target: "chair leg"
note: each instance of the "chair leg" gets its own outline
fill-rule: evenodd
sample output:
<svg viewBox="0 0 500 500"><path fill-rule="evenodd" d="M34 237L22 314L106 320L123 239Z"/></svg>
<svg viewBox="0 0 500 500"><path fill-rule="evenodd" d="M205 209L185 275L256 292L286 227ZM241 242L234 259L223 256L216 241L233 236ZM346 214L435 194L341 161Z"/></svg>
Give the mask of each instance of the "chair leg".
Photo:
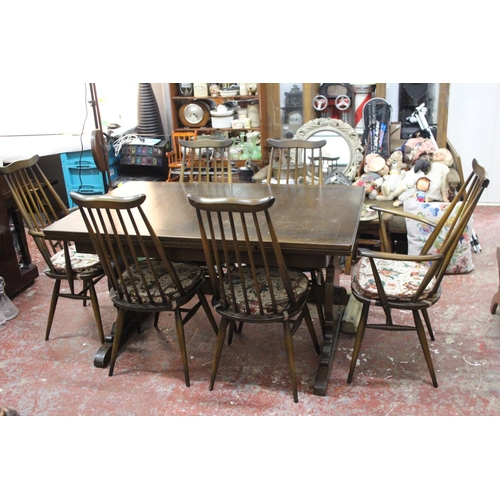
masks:
<svg viewBox="0 0 500 500"><path fill-rule="evenodd" d="M185 338L183 322L182 316L180 308L175 308L175 318L176 328L180 350L181 358L183 367L186 386L189 387L190 383L187 352Z"/></svg>
<svg viewBox="0 0 500 500"><path fill-rule="evenodd" d="M298 398L297 381L295 363L293 343L289 321L285 321L283 324L284 335L284 339L286 350L288 364L292 386L294 401L296 403L298 403Z"/></svg>
<svg viewBox="0 0 500 500"><path fill-rule="evenodd" d="M109 371L108 375L111 376L113 375L114 368L118 352L122 334L124 325L125 314L125 310L121 308L118 308L118 313L115 325L115 331L113 341L112 351L110 361Z"/></svg>
<svg viewBox="0 0 500 500"><path fill-rule="evenodd" d="M347 380L347 383L351 383L353 378L353 374L355 369L361 346L365 331L369 310L369 304L363 303L361 315L357 330L354 348L353 350L350 368Z"/></svg>
<svg viewBox="0 0 500 500"><path fill-rule="evenodd" d="M57 279L54 284L51 300L46 328L45 340L47 341L49 338L51 328L53 321L58 300L60 288L61 280Z"/></svg>
<svg viewBox="0 0 500 500"><path fill-rule="evenodd" d="M227 318L223 317L222 316L218 331L216 346L216 350L214 356L210 381L209 390L213 390L215 380L217 373L220 360L225 337L227 328L229 322Z"/></svg>
<svg viewBox="0 0 500 500"><path fill-rule="evenodd" d="M228 345L230 345L232 344L233 334L236 329L237 329L236 324L234 321L230 321L229 323L228 336Z"/></svg>
<svg viewBox="0 0 500 500"><path fill-rule="evenodd" d="M320 354L321 352L320 348L313 324L310 313L307 303L304 306L303 311L304 315L304 319L308 328L309 332L311 338L317 354Z"/></svg>
<svg viewBox="0 0 500 500"><path fill-rule="evenodd" d="M154 327L158 327L158 323L160 314L159 312L156 312L154 316Z"/></svg>
<svg viewBox="0 0 500 500"><path fill-rule="evenodd" d="M435 339L432 327L430 320L429 314L427 309L423 309L422 312L422 314L424 318L425 324L426 324L429 335L432 341L436 340Z"/></svg>
<svg viewBox="0 0 500 500"><path fill-rule="evenodd" d="M84 290L87 286L90 292L90 288L93 283L92 279L88 279L90 280L82 280L82 286ZM83 302L83 306L86 307L87 303L86 296L87 298L87 294L86 291L83 295L84 299ZM73 291L72 293L74 293Z"/></svg>
<svg viewBox="0 0 500 500"><path fill-rule="evenodd" d="M415 324L417 329L417 333L419 338L424 355L434 387L438 388L438 385L432 361L431 356L426 337L424 328L418 310L414 310L413 313Z"/></svg>
<svg viewBox="0 0 500 500"><path fill-rule="evenodd" d="M99 337L102 345L105 342L103 329L102 322L99 305L95 288L93 280L89 280L89 290L90 298L94 314L96 324L98 331Z"/></svg>

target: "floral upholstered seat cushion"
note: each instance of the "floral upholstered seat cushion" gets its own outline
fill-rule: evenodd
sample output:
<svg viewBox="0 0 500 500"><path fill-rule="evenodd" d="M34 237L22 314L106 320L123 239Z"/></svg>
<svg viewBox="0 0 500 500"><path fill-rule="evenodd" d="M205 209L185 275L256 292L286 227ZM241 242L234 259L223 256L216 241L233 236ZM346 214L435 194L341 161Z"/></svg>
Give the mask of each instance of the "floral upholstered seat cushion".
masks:
<svg viewBox="0 0 500 500"><path fill-rule="evenodd" d="M250 307L250 311L247 310L243 293L243 287L238 269L232 270L232 280L237 294L236 301L239 312L255 315L260 315L258 299L254 282L252 278L250 269L245 267L243 270L246 286L246 292ZM277 304L278 314L290 308L290 302L287 294L280 274L277 269L272 269L271 274L272 286ZM262 301L264 309L264 313L274 314L270 291L271 287L269 283L264 269L260 267L257 271L258 288L262 296ZM296 300L304 294L309 289L309 281L306 275L302 273L293 271L288 271L291 281L293 293ZM225 297L229 304L233 305L233 299L228 292Z"/></svg>
<svg viewBox="0 0 500 500"><path fill-rule="evenodd" d="M473 270L474 266L470 242L472 233L472 225L473 221L472 216L456 248L446 271L447 274L456 274L467 273ZM406 218L408 245L408 255L418 255L434 228L430 225ZM404 211L420 216L431 222L437 223L444 213L449 205L448 203L440 202L419 202L415 200L409 200L404 203ZM449 229L453 219L453 214L452 214L434 244L428 253L437 253ZM460 205L458 204L455 212Z"/></svg>
<svg viewBox="0 0 500 500"><path fill-rule="evenodd" d="M75 246L71 245L69 248L69 252L72 270L78 275L83 272L92 272L100 270L101 268L100 262L98 256L94 254L83 253L77 252ZM64 250L61 250L51 257L51 261L57 272L65 273L66 269L66 264Z"/></svg>
<svg viewBox="0 0 500 500"><path fill-rule="evenodd" d="M376 264L382 283L385 292L389 300L411 300L423 279L429 269L427 263L406 262L382 259L377 259ZM362 295L368 298L376 299L379 297L370 262L367 257L362 257L359 261L353 268L351 275L351 281L353 290ZM420 298L423 299L427 297L435 283L434 277Z"/></svg>
<svg viewBox="0 0 500 500"><path fill-rule="evenodd" d="M130 295L133 302L149 302L148 291L151 294L153 302L157 304L164 304L161 293L155 282L154 277L149 269L146 260L139 263L140 270L148 284L147 290L143 285L139 277L139 271L136 265L131 266L131 273L124 271L124 283ZM188 291L204 277L204 271L198 266L186 263L172 263L173 266L185 291ZM181 295L167 271L160 260L152 260L154 274L158 279L160 287L163 292L166 296L168 301L172 302L178 299ZM132 282L140 284L137 294L134 288Z"/></svg>

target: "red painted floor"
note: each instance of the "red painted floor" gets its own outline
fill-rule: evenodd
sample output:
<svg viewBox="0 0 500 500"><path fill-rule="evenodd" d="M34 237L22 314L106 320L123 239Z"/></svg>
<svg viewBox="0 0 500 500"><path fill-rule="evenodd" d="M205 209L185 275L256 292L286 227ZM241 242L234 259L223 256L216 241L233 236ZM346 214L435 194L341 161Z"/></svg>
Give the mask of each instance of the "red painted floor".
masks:
<svg viewBox="0 0 500 500"><path fill-rule="evenodd" d="M500 207L478 207L473 220L483 251L473 255L475 270L467 275L447 276L444 281L443 298L430 311L437 339L431 348L440 388L433 388L415 332L387 333L367 331L358 368L351 386L346 381L354 337L349 334L341 334L326 397L313 395L313 384L318 360L304 326L300 328L295 337L296 359L299 383L299 404L294 404L291 393L280 325L262 328L247 325L230 346L225 346L214 391L207 390L215 336L201 312L186 327L192 387L185 387L172 316L164 313L156 330L149 319L140 334L132 332L124 343L111 378L106 369L94 367L93 360L99 344L90 306L85 308L75 301L60 300L49 342L43 340L52 281L42 275L27 289L13 299L20 312L19 316L0 327L0 405L15 409L23 416L133 415L207 415L232 416L315 415L319 416L392 415L464 415L499 415L500 408L500 309L495 316L490 313L490 302L500 283L495 250L500 244ZM99 296L105 329L111 329L115 315L104 284L99 286ZM349 278L343 274L340 281L348 287Z"/></svg>

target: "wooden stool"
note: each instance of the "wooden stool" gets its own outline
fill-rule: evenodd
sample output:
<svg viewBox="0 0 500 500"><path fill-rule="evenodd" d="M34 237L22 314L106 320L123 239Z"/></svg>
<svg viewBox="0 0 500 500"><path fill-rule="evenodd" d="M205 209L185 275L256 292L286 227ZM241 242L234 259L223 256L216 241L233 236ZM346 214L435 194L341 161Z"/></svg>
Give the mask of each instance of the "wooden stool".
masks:
<svg viewBox="0 0 500 500"><path fill-rule="evenodd" d="M490 306L490 310L491 314L496 314L496 311L497 307L500 303L500 247L497 247L497 253L496 251L497 260L499 271L499 289L494 295Z"/></svg>

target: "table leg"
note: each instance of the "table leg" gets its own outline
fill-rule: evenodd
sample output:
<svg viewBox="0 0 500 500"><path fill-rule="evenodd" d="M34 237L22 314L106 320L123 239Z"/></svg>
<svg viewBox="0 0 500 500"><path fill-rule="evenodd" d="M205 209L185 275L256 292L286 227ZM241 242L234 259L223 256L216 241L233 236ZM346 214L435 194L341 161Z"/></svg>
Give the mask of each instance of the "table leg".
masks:
<svg viewBox="0 0 500 500"><path fill-rule="evenodd" d="M326 269L326 276L324 290L324 310L325 324L324 341L319 364L314 385L314 394L325 396L336 349L344 308L347 303L347 292L344 288L339 286L340 264L338 256L332 258L329 265Z"/></svg>
<svg viewBox="0 0 500 500"><path fill-rule="evenodd" d="M114 336L115 332L115 323L113 323L112 328L110 334L105 335L105 342L100 347L94 356L94 366L100 368L104 368L108 365L110 360L113 343ZM137 316L131 313L127 313L125 319L125 327L122 336L122 343L129 332L133 329L137 329Z"/></svg>

